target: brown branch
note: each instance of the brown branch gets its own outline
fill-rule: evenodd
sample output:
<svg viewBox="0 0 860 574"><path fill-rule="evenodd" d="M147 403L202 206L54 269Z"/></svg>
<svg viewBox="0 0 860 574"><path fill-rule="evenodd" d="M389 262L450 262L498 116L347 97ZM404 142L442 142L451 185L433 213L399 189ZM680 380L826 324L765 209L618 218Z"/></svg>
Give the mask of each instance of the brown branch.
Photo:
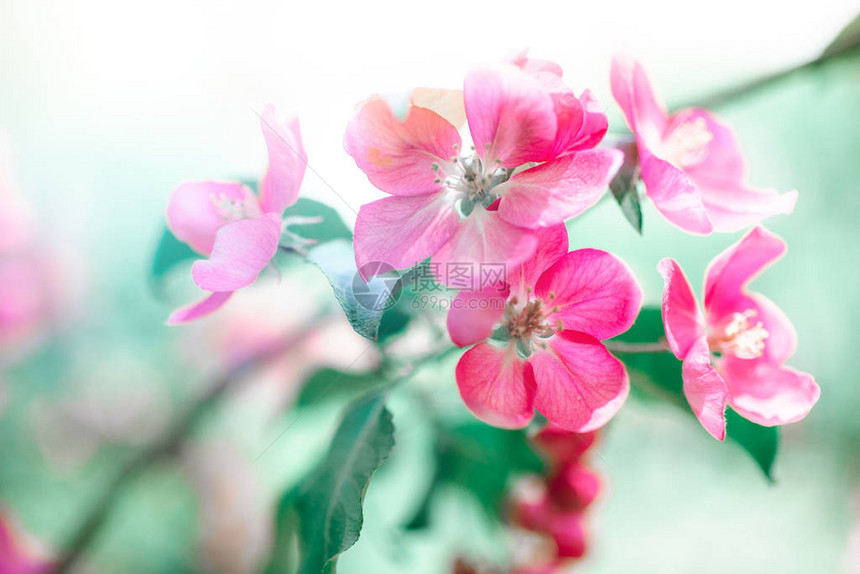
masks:
<svg viewBox="0 0 860 574"><path fill-rule="evenodd" d="M219 402L238 382L288 351L322 322L323 315L318 315L274 345L249 358L213 380L206 389L165 432L162 437L141 451L126 464L103 491L86 514L64 547L66 551L50 572L56 574L68 572L79 560L94 541L114 505L126 488L154 464L166 458L173 452L211 406Z"/></svg>

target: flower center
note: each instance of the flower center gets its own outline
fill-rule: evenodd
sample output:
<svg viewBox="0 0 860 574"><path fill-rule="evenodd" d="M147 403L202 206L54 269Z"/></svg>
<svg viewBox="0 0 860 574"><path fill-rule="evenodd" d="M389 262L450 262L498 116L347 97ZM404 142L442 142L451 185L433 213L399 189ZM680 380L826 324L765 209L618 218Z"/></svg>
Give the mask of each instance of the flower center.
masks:
<svg viewBox="0 0 860 574"><path fill-rule="evenodd" d="M718 350L725 353L730 353L741 359L754 359L762 356L765 346L765 339L770 335L764 328L761 320L753 323L752 319L758 314L755 310L749 309L741 313L735 312L725 321L723 326L715 330L709 337L709 345L711 349Z"/></svg>
<svg viewBox="0 0 860 574"><path fill-rule="evenodd" d="M502 328L508 338L516 340L518 349L527 356L534 348L535 344L546 345L539 340L545 339L563 330L561 321L550 322L549 315L557 311L559 307L547 307L544 301L540 299L530 299L521 304L518 297L514 296L506 304L502 322ZM550 294L549 299L555 299L554 294ZM526 289L529 294L531 289Z"/></svg>
<svg viewBox="0 0 860 574"><path fill-rule="evenodd" d="M667 156L668 161L679 167L686 167L694 165L702 161L707 154L708 144L712 141L714 136L708 129L704 118L699 117L694 120L689 120L684 122L669 133L663 142L663 147Z"/></svg>
<svg viewBox="0 0 860 574"><path fill-rule="evenodd" d="M242 199L236 199L228 197L224 194L217 195L213 194L209 197L215 206L218 214L225 224L249 218L254 216L246 202Z"/></svg>
<svg viewBox="0 0 860 574"><path fill-rule="evenodd" d="M487 164L475 153L472 146L472 153L467 156L457 156L450 158L455 170L444 179L445 187L461 196L458 205L462 216L466 217L471 214L475 206L479 204L486 208L499 199L498 195L492 192L493 188L509 179L513 171L500 167L500 161L496 160L491 163ZM438 173L440 166L434 162L432 166L433 171ZM436 183L442 182L441 176L437 176Z"/></svg>

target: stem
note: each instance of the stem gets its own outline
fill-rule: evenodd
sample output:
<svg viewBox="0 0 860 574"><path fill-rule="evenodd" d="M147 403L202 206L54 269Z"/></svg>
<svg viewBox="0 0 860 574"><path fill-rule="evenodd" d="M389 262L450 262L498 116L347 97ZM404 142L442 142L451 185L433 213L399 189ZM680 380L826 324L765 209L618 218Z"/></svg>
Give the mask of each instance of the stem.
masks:
<svg viewBox="0 0 860 574"><path fill-rule="evenodd" d="M607 349L615 353L630 354L663 353L670 350L664 341L649 343L629 343L618 341L608 341L604 343Z"/></svg>
<svg viewBox="0 0 860 574"><path fill-rule="evenodd" d="M321 324L324 314L320 314L278 342L234 367L211 382L206 389L169 428L161 438L140 452L123 467L91 507L65 546L65 553L50 572L56 574L67 572L78 562L88 547L92 544L114 505L127 486L145 472L152 465L173 453L184 438L197 423L208 408L221 400L236 383L289 350Z"/></svg>
<svg viewBox="0 0 860 574"><path fill-rule="evenodd" d="M802 64L785 69L721 91L717 92L694 103L695 107L714 108L726 104L737 98L767 87L800 72L815 68L829 61L849 55L860 50L860 36L834 50L827 50L817 57Z"/></svg>

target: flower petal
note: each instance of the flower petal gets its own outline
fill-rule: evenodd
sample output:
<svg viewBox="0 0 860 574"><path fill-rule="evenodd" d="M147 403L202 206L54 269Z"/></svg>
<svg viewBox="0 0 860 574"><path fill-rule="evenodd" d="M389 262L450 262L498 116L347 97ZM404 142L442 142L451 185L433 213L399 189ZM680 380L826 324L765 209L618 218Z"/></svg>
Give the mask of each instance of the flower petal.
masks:
<svg viewBox="0 0 860 574"><path fill-rule="evenodd" d="M595 97L589 90L584 90L579 99L581 105L583 109L583 117L582 124L576 136L565 148L569 151L590 149L597 145L603 138L608 128L608 120L605 113Z"/></svg>
<svg viewBox="0 0 860 574"><path fill-rule="evenodd" d="M466 112L473 141L478 154L489 166L498 160L500 167L511 168L533 161L543 161L553 141L556 130L556 119L551 98L538 81L527 73L511 65L504 65L493 68L473 71L468 74L464 83L464 95Z"/></svg>
<svg viewBox="0 0 860 574"><path fill-rule="evenodd" d="M385 262L397 269L408 268L436 253L456 232L461 220L455 209L453 198L444 193L430 195L414 197L389 197L361 206L356 220L354 242L357 264L359 268L373 261Z"/></svg>
<svg viewBox="0 0 860 574"><path fill-rule="evenodd" d="M402 196L424 195L442 189L444 179L450 168L450 159L458 154L457 147L461 142L457 129L437 113L423 107L411 106L403 122L397 119L386 101L375 96L363 104L347 127L344 139L344 147L374 186L390 194ZM439 167L434 170L434 163Z"/></svg>
<svg viewBox="0 0 860 574"><path fill-rule="evenodd" d="M666 337L670 348L674 354L679 360L684 360L691 348L701 337L706 335L704 317L693 293L689 282L677 262L669 257L660 261L658 265L658 271L664 280L664 288L662 298L662 313Z"/></svg>
<svg viewBox="0 0 860 574"><path fill-rule="evenodd" d="M595 204L606 191L609 183L621 166L624 156L620 150L612 149L583 151L556 159L516 174L494 190L502 197L499 208L499 215L510 223L523 227L544 227L560 223L569 218L579 215Z"/></svg>
<svg viewBox="0 0 860 574"><path fill-rule="evenodd" d="M613 337L627 330L633 323L641 307L642 292L633 275L623 262L607 252L593 249L580 249L567 254L560 259L542 275L536 286L535 293L549 307L559 308L548 317L549 321L561 320L564 329L586 333L601 340Z"/></svg>
<svg viewBox="0 0 860 574"><path fill-rule="evenodd" d="M307 160L302 141L298 118L293 118L283 125L277 121L274 106L266 105L261 116L261 126L268 150L268 168L260 183L260 204L262 211L280 214L297 200L301 184L306 170Z"/></svg>
<svg viewBox="0 0 860 574"><path fill-rule="evenodd" d="M820 389L811 375L797 371L791 368L758 361L752 361L728 357L719 365L730 393L729 403L739 414L755 423L765 426L771 426L795 422L804 418L820 397Z"/></svg>
<svg viewBox="0 0 860 574"><path fill-rule="evenodd" d="M466 124L466 117L465 108L462 90L420 88L416 88L412 93L410 97L410 102L413 106L417 106L428 109L436 113L447 121L459 130Z"/></svg>
<svg viewBox="0 0 860 574"><path fill-rule="evenodd" d="M216 311L227 302L234 292L228 291L226 292L218 292L209 294L208 296L201 300L176 310L171 314L166 323L168 325L177 325L186 323L206 316Z"/></svg>
<svg viewBox="0 0 860 574"><path fill-rule="evenodd" d="M457 346L464 347L486 339L492 334L493 329L500 321L503 315L506 301L508 297L508 289L505 284L489 286L480 291L461 291L454 297L447 318L447 326L450 337Z"/></svg>
<svg viewBox="0 0 860 574"><path fill-rule="evenodd" d="M673 224L690 233L701 234L709 234L714 230L703 203L700 190L692 183L683 171L670 163L640 148L640 156L641 176L646 188L647 195L653 202L658 211Z"/></svg>
<svg viewBox="0 0 860 574"><path fill-rule="evenodd" d="M697 182L706 211L715 231L723 233L740 231L772 215L793 213L798 193L794 190L781 194L773 189L754 189L743 184L725 185L710 188L710 184L701 184Z"/></svg>
<svg viewBox="0 0 860 574"><path fill-rule="evenodd" d="M473 272L477 272L481 264L502 265L508 270L525 261L534 254L537 244L534 232L511 225L499 217L497 212L489 211L477 206L471 215L461 222L455 234L431 259L440 283L454 287L448 277L449 271L455 266L470 265Z"/></svg>
<svg viewBox="0 0 860 574"><path fill-rule="evenodd" d="M240 211L239 215L246 215L250 217L258 217L261 213L257 200L252 191L240 183L235 182L197 181L184 183L176 187L171 194L166 213L167 224L172 233L179 239L201 254L208 255L212 250L216 234L221 227L235 220L236 215L235 211Z"/></svg>
<svg viewBox="0 0 860 574"><path fill-rule="evenodd" d="M710 317L715 312L721 315L726 309L730 308L749 282L769 265L782 256L786 249L785 241L761 227L756 227L737 242L712 260L707 268L704 295L704 306Z"/></svg>
<svg viewBox="0 0 860 574"><path fill-rule="evenodd" d="M612 93L625 115L628 125L636 136L640 148L640 152L657 147L666 129L668 117L665 107L657 98L640 63L627 55L616 55L613 59L611 67L611 87Z"/></svg>
<svg viewBox="0 0 860 574"><path fill-rule="evenodd" d="M706 336L702 334L690 347L683 361L682 372L684 394L696 417L707 431L715 438L720 441L724 441L726 434L725 410L729 394L726 384L721 376L712 366L710 360L710 352Z"/></svg>
<svg viewBox="0 0 860 574"><path fill-rule="evenodd" d="M253 283L277 251L281 233L280 216L270 213L254 219L247 219L232 223L221 228L217 233L211 255L209 259L196 261L192 267L192 276L196 284L205 290L215 292L233 291Z"/></svg>
<svg viewBox="0 0 860 574"><path fill-rule="evenodd" d="M528 360L534 376L536 387L534 407L550 421L566 429L577 432L585 432L597 429L609 421L620 408L629 393L629 381L623 364L617 359L596 339L584 333L565 331L550 340L547 348L536 350Z"/></svg>
<svg viewBox="0 0 860 574"><path fill-rule="evenodd" d="M708 184L718 187L726 184L736 185L744 178L745 163L738 144L732 130L709 111L699 108L687 108L672 115L670 123L667 127L664 139L672 139L671 135L674 131L691 125L700 124L703 129L703 133L708 139L699 160L684 167L684 171L698 184ZM685 143L682 137L680 143Z"/></svg>
<svg viewBox="0 0 860 574"><path fill-rule="evenodd" d="M521 264L507 270L507 280L511 287L511 295L516 296L521 300L528 300L534 292L534 288L543 273L562 257L569 253L569 244L567 228L562 224L549 227L541 228L534 231L537 242L537 246L534 254ZM531 293L527 292L527 288L532 288Z"/></svg>
<svg viewBox="0 0 860 574"><path fill-rule="evenodd" d="M499 349L486 343L481 343L468 351L462 356L456 368L456 380L463 401L476 417L491 425L506 428L521 428L527 425L533 417L533 409L534 389L526 383L524 372L524 362L517 358L514 346Z"/></svg>

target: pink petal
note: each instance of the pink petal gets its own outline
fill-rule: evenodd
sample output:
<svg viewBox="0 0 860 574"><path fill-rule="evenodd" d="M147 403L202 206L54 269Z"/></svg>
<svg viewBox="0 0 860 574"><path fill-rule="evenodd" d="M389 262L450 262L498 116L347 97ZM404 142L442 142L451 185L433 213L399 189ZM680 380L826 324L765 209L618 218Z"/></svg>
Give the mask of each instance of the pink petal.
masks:
<svg viewBox="0 0 860 574"><path fill-rule="evenodd" d="M533 372L536 386L534 407L550 421L566 429L577 432L585 432L597 429L609 421L620 408L629 393L629 381L622 363L612 356L600 342L587 334L565 331L550 339L547 348L536 350L528 360Z"/></svg>
<svg viewBox="0 0 860 574"><path fill-rule="evenodd" d="M595 204L606 191L609 183L622 164L624 156L619 149L601 149L584 151L562 157L518 173L505 183L498 186L495 190L502 198L499 208L499 215L511 224L531 228L555 225L571 217L579 215Z"/></svg>
<svg viewBox="0 0 860 574"><path fill-rule="evenodd" d="M441 283L448 284L447 273L454 265L469 265L476 274L481 264L502 265L507 269L511 269L526 260L534 254L537 244L534 232L511 225L499 217L497 212L489 211L477 206L470 216L462 221L453 237L433 255L432 262Z"/></svg>
<svg viewBox="0 0 860 574"><path fill-rule="evenodd" d="M460 218L455 208L453 198L444 193L413 197L389 197L362 206L356 219L354 242L357 264L359 268L373 261L385 262L397 269L408 268L433 255L454 235L460 224Z"/></svg>
<svg viewBox="0 0 860 574"><path fill-rule="evenodd" d="M436 113L450 123L457 129L461 129L466 122L465 108L462 90L439 89L423 88L417 88L411 93L410 100L411 105L428 109Z"/></svg>
<svg viewBox="0 0 860 574"><path fill-rule="evenodd" d="M488 164L493 164L498 160L500 167L511 168L533 161L542 161L555 136L556 120L551 98L535 78L513 66L507 65L490 69L478 70L468 73L464 85L464 95L466 112L473 141L478 154Z"/></svg>
<svg viewBox="0 0 860 574"><path fill-rule="evenodd" d="M175 188L170 198L166 214L168 227L175 236L201 254L208 255L212 250L216 234L221 227L241 217L258 217L261 213L257 200L252 191L240 183L232 182L197 181L181 184Z"/></svg>
<svg viewBox="0 0 860 574"><path fill-rule="evenodd" d="M450 337L457 346L464 347L486 339L491 335L494 328L500 321L503 315L508 294L506 285L494 285L479 291L461 291L454 298L447 317L447 326Z"/></svg>
<svg viewBox="0 0 860 574"><path fill-rule="evenodd" d="M547 306L559 308L548 317L550 321L561 320L565 330L580 331L602 340L613 337L627 330L633 323L641 307L642 292L631 272L619 259L606 252L593 249L581 249L569 253L560 259L542 275L536 286L535 294L543 300Z"/></svg>
<svg viewBox="0 0 860 574"><path fill-rule="evenodd" d="M755 360L777 364L783 363L793 355L796 349L797 341L797 334L792 323L780 308L773 301L758 293L739 294L735 299L727 298L718 299L719 304L711 306L708 310L708 324L713 325L724 325L735 313L754 312L749 321L753 324L760 322L768 335L764 342L764 349L761 357Z"/></svg>
<svg viewBox="0 0 860 574"><path fill-rule="evenodd" d="M529 49L524 49L509 59L510 63L532 75L545 74L561 77L563 73L561 66L555 62L548 60L530 58L528 55Z"/></svg>
<svg viewBox="0 0 860 574"><path fill-rule="evenodd" d="M740 414L755 423L765 426L771 426L795 422L804 418L820 397L820 389L811 375L786 367L755 361L726 357L720 366L730 393L729 405Z"/></svg>
<svg viewBox="0 0 860 574"><path fill-rule="evenodd" d="M706 336L702 334L690 347L684 359L682 369L683 387L686 398L697 418L706 430L715 438L720 441L725 440L726 432L725 410L729 394L726 384L720 375L712 366L710 360L710 352Z"/></svg>
<svg viewBox="0 0 860 574"><path fill-rule="evenodd" d="M215 292L233 291L253 283L277 251L281 233L281 223L280 216L270 213L254 219L248 219L229 224L218 231L210 259L197 261L192 265L192 276L196 284L204 290Z"/></svg>
<svg viewBox="0 0 860 574"><path fill-rule="evenodd" d="M713 223L714 231L724 233L740 231L772 215L792 213L797 200L797 191L793 190L782 194L772 189L753 189L743 184L725 185L714 187L696 182L700 190L703 203L710 219Z"/></svg>
<svg viewBox="0 0 860 574"><path fill-rule="evenodd" d="M612 93L625 115L628 125L636 136L640 147L640 152L657 146L666 130L668 119L665 107L658 99L651 87L644 70L638 62L626 55L616 55L612 62L611 69L611 85Z"/></svg>
<svg viewBox="0 0 860 574"><path fill-rule="evenodd" d="M698 185L707 183L717 187L727 184L735 185L744 178L745 163L734 135L730 128L708 111L700 108L689 108L678 112L673 115L664 135L664 139L671 138L671 134L680 127L695 122L701 122L710 138L705 147L701 159L694 164L685 166L684 170Z"/></svg>
<svg viewBox="0 0 860 574"><path fill-rule="evenodd" d="M344 147L374 186L390 194L402 196L424 195L442 189L444 180L451 166L450 159L458 155L457 148L461 142L457 129L435 112L423 107L411 106L405 119L401 121L394 115L387 102L376 96L364 103L347 127L344 139Z"/></svg>
<svg viewBox="0 0 860 574"><path fill-rule="evenodd" d="M513 346L499 349L486 343L481 343L468 351L462 356L456 368L456 379L462 399L475 416L491 425L506 428L521 428L527 425L533 417L533 404L534 390L526 382L524 374L524 362L519 359Z"/></svg>
<svg viewBox="0 0 860 574"><path fill-rule="evenodd" d="M569 151L590 149L597 145L603 138L608 128L608 120L606 115L594 96L589 90L584 90L579 99L583 109L583 117L582 124L576 136L565 148Z"/></svg>
<svg viewBox="0 0 860 574"><path fill-rule="evenodd" d="M662 313L666 337L671 350L679 360L683 360L697 341L706 334L704 318L692 290L689 282L678 264L674 259L665 258L658 265L658 270L664 280L664 288L662 298Z"/></svg>
<svg viewBox="0 0 860 574"><path fill-rule="evenodd" d="M298 118L293 118L285 124L280 124L277 120L274 107L267 104L261 116L261 125L268 151L268 168L260 184L260 204L263 211L280 214L297 200L307 164L307 160L302 141Z"/></svg>
<svg viewBox="0 0 860 574"><path fill-rule="evenodd" d="M226 292L218 292L209 294L208 296L201 300L176 310L171 314L166 323L168 325L177 325L186 323L201 318L210 314L217 310L227 302L234 292L228 291Z"/></svg>
<svg viewBox="0 0 860 574"><path fill-rule="evenodd" d="M701 234L712 233L713 227L703 203L700 190L691 183L683 171L670 163L651 154L640 147L640 156L641 176L646 188L647 195L653 202L658 211L673 224L690 233Z"/></svg>
<svg viewBox="0 0 860 574"><path fill-rule="evenodd" d="M534 288L543 273L562 257L569 253L569 244L567 228L562 224L549 227L540 228L534 231L537 242L537 247L533 255L521 264L508 269L507 279L512 291L511 295L516 296L522 300L530 299L534 292ZM527 288L531 288L531 292L527 292Z"/></svg>
<svg viewBox="0 0 860 574"><path fill-rule="evenodd" d="M756 227L742 238L711 261L706 272L706 279L704 293L704 306L710 317L714 313L721 315L730 308L749 282L769 265L782 256L786 249L785 243L782 239L760 227Z"/></svg>

